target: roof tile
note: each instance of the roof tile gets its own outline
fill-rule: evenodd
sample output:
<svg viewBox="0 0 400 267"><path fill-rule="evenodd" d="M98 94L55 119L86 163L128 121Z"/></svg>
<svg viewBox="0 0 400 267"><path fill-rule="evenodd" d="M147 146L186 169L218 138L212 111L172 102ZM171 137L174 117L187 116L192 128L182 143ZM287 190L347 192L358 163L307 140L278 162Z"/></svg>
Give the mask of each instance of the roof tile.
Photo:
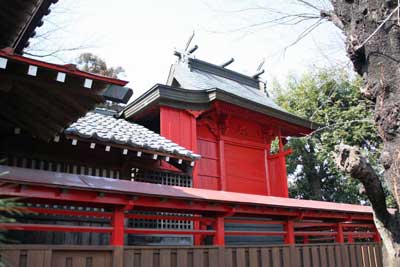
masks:
<svg viewBox="0 0 400 267"><path fill-rule="evenodd" d="M121 145L126 145L135 148L141 148L174 155L180 157L184 156L196 160L200 158L200 156L185 148L148 129L143 126L107 115L93 112L89 112L83 117L79 119L64 130L64 133L70 135L75 135L85 139L94 139L105 142L109 142Z"/></svg>

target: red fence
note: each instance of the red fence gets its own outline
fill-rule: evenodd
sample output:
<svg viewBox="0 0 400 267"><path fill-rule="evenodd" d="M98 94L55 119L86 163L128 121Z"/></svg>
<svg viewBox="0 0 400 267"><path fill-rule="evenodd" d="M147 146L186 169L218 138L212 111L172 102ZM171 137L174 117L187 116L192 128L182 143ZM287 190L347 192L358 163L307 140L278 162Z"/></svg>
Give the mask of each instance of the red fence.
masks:
<svg viewBox="0 0 400 267"><path fill-rule="evenodd" d="M0 229L23 231L73 232L103 233L110 234L110 245L115 245L120 246L124 245L124 236L128 234L179 235L192 235L197 236L201 240L207 237L212 237L213 245L225 245L225 236L281 236L284 240L286 244L302 243L306 244L310 242L314 243L327 242L347 243L372 241L379 242L380 238L375 228L374 224L367 222L328 222L312 220L282 220L258 218L217 217L168 215L159 214L158 215L130 213L123 210L116 210L113 212L103 212L47 208L30 207L29 210L37 214L48 214L68 216L70 218L104 218L108 223L104 226L90 226L20 223L0 223ZM197 222L203 227L195 229L166 228L168 229L150 228L126 227L126 220L136 220L134 219L157 220L168 220ZM226 223L233 223L243 225L277 225L281 227L281 230L268 231L236 230L225 230Z"/></svg>

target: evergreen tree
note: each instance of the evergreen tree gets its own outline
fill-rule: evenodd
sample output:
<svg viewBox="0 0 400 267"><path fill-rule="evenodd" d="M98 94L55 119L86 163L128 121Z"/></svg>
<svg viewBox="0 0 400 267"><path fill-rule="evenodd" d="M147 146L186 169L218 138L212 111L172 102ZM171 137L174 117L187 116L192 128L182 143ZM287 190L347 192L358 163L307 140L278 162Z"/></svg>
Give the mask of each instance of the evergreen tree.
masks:
<svg viewBox="0 0 400 267"><path fill-rule="evenodd" d="M105 61L100 57L91 53L83 53L81 54L80 54L77 60L77 66L80 70L104 76L113 78L117 78L121 75L125 73L125 70L121 67L120 66L113 68L115 67L109 67Z"/></svg>
<svg viewBox="0 0 400 267"><path fill-rule="evenodd" d="M319 124L320 128L306 137L289 139L288 145L295 151L288 158L288 173L290 181L290 197L352 203L360 203L366 199L360 192L358 183L338 170L331 154L337 144L343 143L360 146L378 171L380 167L377 162L381 141L377 134L373 123L371 103L362 96L359 89L361 82L360 77L350 78L346 70L337 69L335 70L322 70L306 74L299 81L294 78L289 79L286 91L278 86L273 90L277 96L277 102L288 111Z"/></svg>
<svg viewBox="0 0 400 267"><path fill-rule="evenodd" d="M79 55L76 61L77 63L77 68L84 71L112 78L117 78L122 75L125 74L125 70L121 66L115 67L109 67L105 61L105 60L98 56L91 53L83 53ZM97 106L99 108L103 108L119 112L123 109L124 105L115 103L110 101L106 101L105 103Z"/></svg>

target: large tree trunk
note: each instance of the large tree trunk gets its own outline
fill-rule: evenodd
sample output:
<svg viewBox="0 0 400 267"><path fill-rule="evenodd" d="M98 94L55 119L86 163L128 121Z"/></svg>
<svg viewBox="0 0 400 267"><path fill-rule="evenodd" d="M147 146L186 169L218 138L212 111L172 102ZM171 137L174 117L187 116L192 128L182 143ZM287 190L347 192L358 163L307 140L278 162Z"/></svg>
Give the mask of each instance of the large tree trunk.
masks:
<svg viewBox="0 0 400 267"><path fill-rule="evenodd" d="M364 79L364 85L363 92L365 96L375 101L375 120L379 133L383 140L384 144L381 160L385 169L384 178L398 206L400 202L400 75L400 24L396 10L398 0L331 0L334 7L334 13L321 12L321 15L330 17L337 26L341 27L347 37L347 47L349 56L353 63L355 69ZM378 187L381 187L379 179L374 173L370 166L357 159L351 164L349 155L352 149L347 149L347 153L341 153L342 159L338 161L343 168L347 164L347 169L352 175L363 183L367 194L375 211L376 224L383 240L387 255L385 266L400 266L400 226L397 212L394 216L386 212L386 205L383 206L384 198L382 200L381 192ZM353 152L354 158L361 157ZM377 31L375 30L382 24L384 25ZM393 15L385 22L391 13Z"/></svg>
<svg viewBox="0 0 400 267"><path fill-rule="evenodd" d="M370 201L374 211L374 219L376 227L382 237L384 252L384 266L400 266L400 261L399 254L400 250L399 239L399 226L397 216L397 214L390 214L387 208L385 192L379 177L366 159L362 155L358 148L342 144L336 147L337 154L336 156L337 166L344 171L350 174L354 178L361 182Z"/></svg>

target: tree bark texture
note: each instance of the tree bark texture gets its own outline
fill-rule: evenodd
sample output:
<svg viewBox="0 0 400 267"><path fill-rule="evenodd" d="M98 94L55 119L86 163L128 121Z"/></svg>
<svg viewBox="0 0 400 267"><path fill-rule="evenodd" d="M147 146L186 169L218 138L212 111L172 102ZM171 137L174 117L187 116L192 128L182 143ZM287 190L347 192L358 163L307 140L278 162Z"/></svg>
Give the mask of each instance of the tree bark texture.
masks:
<svg viewBox="0 0 400 267"><path fill-rule="evenodd" d="M307 173L306 178L310 187L310 190L312 198L310 199L318 200L322 200L322 191L321 184L322 180L321 173L320 175L321 170L317 171L316 167L314 164L314 160L311 159L316 156L315 155L315 150L313 142L312 142L308 140L307 143L308 149L308 153L303 156L306 157L310 157L307 159L305 159L303 163L304 173ZM311 162L312 164L309 163Z"/></svg>
<svg viewBox="0 0 400 267"><path fill-rule="evenodd" d="M331 0L334 7L334 19L339 19L341 23L334 23L340 26L347 38L347 52L353 63L355 71L362 75L364 82L363 93L366 97L375 101L375 122L384 144L381 161L385 169L384 178L399 207L400 201L400 25L397 9L398 0ZM391 215L386 211L386 207L383 203L381 185L379 179L369 165L358 152L348 147L340 150L338 163L343 169L362 182L375 212L376 224L383 240L384 247L386 251L385 266L400 266L400 230L398 214ZM377 31L379 25L384 25ZM392 14L388 20L384 21Z"/></svg>

